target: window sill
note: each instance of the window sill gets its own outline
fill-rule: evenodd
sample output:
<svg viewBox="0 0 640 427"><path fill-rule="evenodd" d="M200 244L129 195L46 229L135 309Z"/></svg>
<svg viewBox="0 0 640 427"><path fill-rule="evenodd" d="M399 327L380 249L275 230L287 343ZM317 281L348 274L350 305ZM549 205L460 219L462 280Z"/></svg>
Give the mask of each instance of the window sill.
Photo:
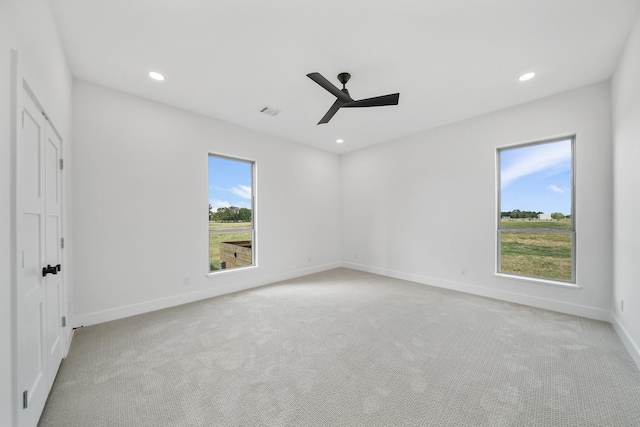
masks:
<svg viewBox="0 0 640 427"><path fill-rule="evenodd" d="M230 268L232 269L217 270L209 272L206 276L210 278L223 275L231 274L237 272L247 271L250 270L257 269L258 267L257 265L254 265L250 266L242 267Z"/></svg>
<svg viewBox="0 0 640 427"><path fill-rule="evenodd" d="M574 283L555 281L550 279L546 279L536 278L524 276L514 275L502 273L495 273L496 276L501 278L508 279L550 286L576 290L582 289L583 288Z"/></svg>

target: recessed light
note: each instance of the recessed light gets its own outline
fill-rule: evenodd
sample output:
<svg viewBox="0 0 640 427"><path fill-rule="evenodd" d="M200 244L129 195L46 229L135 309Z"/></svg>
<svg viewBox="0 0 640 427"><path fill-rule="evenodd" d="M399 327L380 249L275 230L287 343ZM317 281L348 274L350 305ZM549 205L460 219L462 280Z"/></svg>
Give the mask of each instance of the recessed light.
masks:
<svg viewBox="0 0 640 427"><path fill-rule="evenodd" d="M152 79L159 81L163 81L165 79L163 75L159 73L155 72L150 72L149 75Z"/></svg>
<svg viewBox="0 0 640 427"><path fill-rule="evenodd" d="M519 81L526 81L532 79L535 75L535 73L534 72L530 72L525 74L524 74L519 77Z"/></svg>
<svg viewBox="0 0 640 427"><path fill-rule="evenodd" d="M344 142L343 139L338 139L337 138L336 143L340 144Z"/></svg>

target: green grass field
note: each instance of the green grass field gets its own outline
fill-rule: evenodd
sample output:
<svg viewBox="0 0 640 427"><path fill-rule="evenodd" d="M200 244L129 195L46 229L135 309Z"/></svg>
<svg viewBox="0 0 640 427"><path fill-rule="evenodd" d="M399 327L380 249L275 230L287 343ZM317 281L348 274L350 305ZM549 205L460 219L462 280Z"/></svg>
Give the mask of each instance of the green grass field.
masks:
<svg viewBox="0 0 640 427"><path fill-rule="evenodd" d="M501 220L501 227L503 228L524 229L522 228L538 229L542 228L549 229L571 229L571 219L563 219L561 220L542 221L536 220Z"/></svg>
<svg viewBox="0 0 640 427"><path fill-rule="evenodd" d="M504 273L508 273L567 281L571 281L571 234L543 233L521 233L505 231L501 233L500 247L502 264L500 269ZM503 221L502 226L507 228L522 229L526 228L535 229L543 228L552 229L571 229L570 220L550 221Z"/></svg>
<svg viewBox="0 0 640 427"><path fill-rule="evenodd" d="M242 241L252 240L251 231L228 231L230 232L216 233L210 233L210 270L216 270L220 269L220 260L219 245L221 242ZM251 227L251 222L224 223L209 221L209 229L212 230L249 228Z"/></svg>

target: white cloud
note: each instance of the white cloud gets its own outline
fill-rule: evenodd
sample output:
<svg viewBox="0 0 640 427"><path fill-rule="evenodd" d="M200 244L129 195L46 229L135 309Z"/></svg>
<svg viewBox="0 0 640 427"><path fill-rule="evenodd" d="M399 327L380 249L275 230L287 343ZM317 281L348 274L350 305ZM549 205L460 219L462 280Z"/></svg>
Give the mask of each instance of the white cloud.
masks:
<svg viewBox="0 0 640 427"><path fill-rule="evenodd" d="M230 207L231 206L229 202L221 200L215 199L211 199L213 200L209 200L209 203L212 207L212 212L216 212L218 208L226 207Z"/></svg>
<svg viewBox="0 0 640 427"><path fill-rule="evenodd" d="M511 164L510 164L501 171L501 182L504 187L511 182L528 175L546 170L556 169L560 171L566 170L570 167L571 153L571 145L568 143L543 144L529 147L523 150L518 158L514 158Z"/></svg>
<svg viewBox="0 0 640 427"><path fill-rule="evenodd" d="M556 185L551 184L546 188L557 193L561 193L560 194L564 193L564 190L556 186Z"/></svg>
<svg viewBox="0 0 640 427"><path fill-rule="evenodd" d="M252 195L250 186L240 185L237 186L232 188L229 191L236 195L242 198L247 199L251 199Z"/></svg>

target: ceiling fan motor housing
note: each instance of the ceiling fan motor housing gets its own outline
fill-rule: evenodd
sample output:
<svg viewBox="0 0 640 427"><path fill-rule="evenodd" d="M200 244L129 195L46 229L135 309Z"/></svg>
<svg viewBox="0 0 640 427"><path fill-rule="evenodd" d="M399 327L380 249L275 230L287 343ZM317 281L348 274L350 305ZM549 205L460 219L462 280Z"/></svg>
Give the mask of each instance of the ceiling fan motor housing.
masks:
<svg viewBox="0 0 640 427"><path fill-rule="evenodd" d="M349 80L351 76L349 73L345 72L338 74L337 79L338 77L339 82L342 83L343 87L344 89L344 87Z"/></svg>

